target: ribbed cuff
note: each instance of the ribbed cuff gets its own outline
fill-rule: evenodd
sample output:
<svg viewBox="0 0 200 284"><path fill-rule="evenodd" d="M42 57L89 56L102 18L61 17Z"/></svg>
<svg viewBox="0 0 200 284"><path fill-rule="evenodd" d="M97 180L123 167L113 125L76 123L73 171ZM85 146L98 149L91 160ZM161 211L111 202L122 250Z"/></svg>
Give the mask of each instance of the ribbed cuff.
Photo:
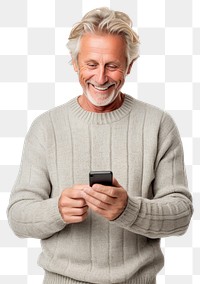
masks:
<svg viewBox="0 0 200 284"><path fill-rule="evenodd" d="M125 209L121 215L118 218L110 222L114 222L117 225L123 228L125 228L129 227L134 223L137 218L141 203L141 200L138 198L130 198L129 196L128 200L127 205Z"/></svg>
<svg viewBox="0 0 200 284"><path fill-rule="evenodd" d="M51 220L51 224L57 228L58 228L59 231L63 229L67 224L62 218L62 217L59 211L58 204L59 197L57 197L49 199L50 205L49 203L50 207L49 216L49 220Z"/></svg>
<svg viewBox="0 0 200 284"><path fill-rule="evenodd" d="M42 225L44 230L48 230L49 233L53 233L52 234L61 230L66 226L66 224L62 218L58 207L58 201L59 197L55 197L42 201L40 204L40 208L38 208L38 212L39 211L42 213L36 215L35 222L39 222L44 225ZM38 217L38 221L37 219Z"/></svg>

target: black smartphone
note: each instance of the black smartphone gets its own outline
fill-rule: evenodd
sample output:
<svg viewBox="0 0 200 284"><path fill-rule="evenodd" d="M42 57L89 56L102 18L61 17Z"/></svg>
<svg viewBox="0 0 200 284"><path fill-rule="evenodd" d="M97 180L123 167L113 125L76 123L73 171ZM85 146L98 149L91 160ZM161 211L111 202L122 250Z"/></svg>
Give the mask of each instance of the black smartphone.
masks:
<svg viewBox="0 0 200 284"><path fill-rule="evenodd" d="M90 171L89 176L89 183L91 187L92 185L98 183L96 184L101 184L107 186L112 186L112 183L113 175L112 171Z"/></svg>

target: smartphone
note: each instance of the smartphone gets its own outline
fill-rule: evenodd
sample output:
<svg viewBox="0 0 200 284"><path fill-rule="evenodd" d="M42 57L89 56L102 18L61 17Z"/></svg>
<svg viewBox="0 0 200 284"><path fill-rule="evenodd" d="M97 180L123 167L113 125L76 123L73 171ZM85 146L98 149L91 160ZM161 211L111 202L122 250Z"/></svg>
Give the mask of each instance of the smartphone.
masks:
<svg viewBox="0 0 200 284"><path fill-rule="evenodd" d="M101 184L107 186L112 186L112 183L113 175L112 171L90 171L89 176L89 183L91 187L92 185L98 183L96 184Z"/></svg>

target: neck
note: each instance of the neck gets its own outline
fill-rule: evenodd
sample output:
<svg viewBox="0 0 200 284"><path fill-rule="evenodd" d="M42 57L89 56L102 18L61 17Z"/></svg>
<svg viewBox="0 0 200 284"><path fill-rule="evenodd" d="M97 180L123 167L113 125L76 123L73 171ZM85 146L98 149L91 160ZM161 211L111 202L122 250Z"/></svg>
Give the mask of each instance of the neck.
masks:
<svg viewBox="0 0 200 284"><path fill-rule="evenodd" d="M85 95L81 95L78 99L78 102L81 107L85 110L87 111L101 113L110 112L115 110L119 108L123 103L125 95L124 94L120 92L116 99L110 104L106 106L96 106L91 103L87 98Z"/></svg>

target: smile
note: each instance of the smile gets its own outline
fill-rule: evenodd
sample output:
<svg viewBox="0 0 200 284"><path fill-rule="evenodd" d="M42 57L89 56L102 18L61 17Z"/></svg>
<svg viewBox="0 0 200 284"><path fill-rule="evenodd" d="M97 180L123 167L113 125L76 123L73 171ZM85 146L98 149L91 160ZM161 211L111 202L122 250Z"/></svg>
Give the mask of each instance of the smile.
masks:
<svg viewBox="0 0 200 284"><path fill-rule="evenodd" d="M96 86L91 83L90 83L95 89L100 91L104 91L108 90L111 86L114 86L114 84L110 84L105 86L105 87Z"/></svg>

